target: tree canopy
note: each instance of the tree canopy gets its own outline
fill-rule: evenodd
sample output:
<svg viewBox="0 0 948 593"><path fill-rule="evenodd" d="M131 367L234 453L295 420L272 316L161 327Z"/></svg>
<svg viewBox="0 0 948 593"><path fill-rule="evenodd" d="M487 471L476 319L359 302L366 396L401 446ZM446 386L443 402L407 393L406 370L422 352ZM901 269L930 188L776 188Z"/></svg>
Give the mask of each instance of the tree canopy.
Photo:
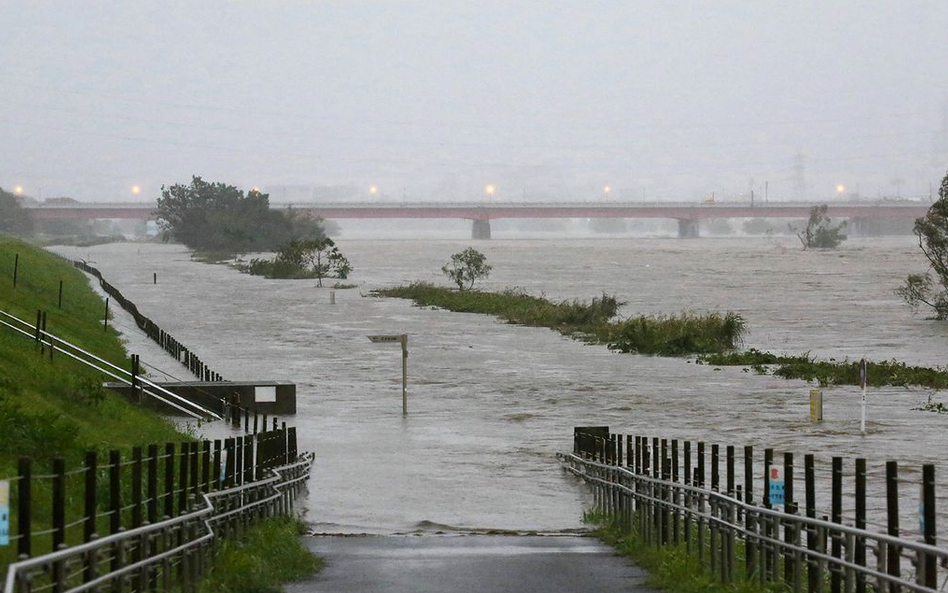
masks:
<svg viewBox="0 0 948 593"><path fill-rule="evenodd" d="M805 249L815 248L820 249L826 249L835 248L848 237L842 232L846 225L845 221L835 226L827 214L828 208L827 204L811 207L809 218L805 229L799 232L791 225L791 230L796 233Z"/></svg>
<svg viewBox="0 0 948 593"><path fill-rule="evenodd" d="M326 237L320 222L294 212L284 214L269 208L269 195L255 190L246 193L234 186L218 182L208 182L195 175L189 185L179 184L163 187L157 210L158 224L169 236L194 250L240 253L255 251L276 251L294 238L321 239Z"/></svg>
<svg viewBox="0 0 948 593"><path fill-rule="evenodd" d="M21 207L19 201L15 195L0 188L0 233L4 233L16 235L29 235L33 228L33 223L27 211Z"/></svg>
<svg viewBox="0 0 948 593"><path fill-rule="evenodd" d="M453 254L450 261L442 267L442 272L457 285L459 290L471 289L476 280L488 277L492 267L486 263L486 255L470 247L460 252Z"/></svg>
<svg viewBox="0 0 948 593"><path fill-rule="evenodd" d="M916 312L922 304L933 310L937 319L948 319L948 173L942 181L939 191L939 199L934 202L924 217L916 219L913 230L917 237L921 251L929 262L929 270L921 274L910 274L903 285L896 291Z"/></svg>

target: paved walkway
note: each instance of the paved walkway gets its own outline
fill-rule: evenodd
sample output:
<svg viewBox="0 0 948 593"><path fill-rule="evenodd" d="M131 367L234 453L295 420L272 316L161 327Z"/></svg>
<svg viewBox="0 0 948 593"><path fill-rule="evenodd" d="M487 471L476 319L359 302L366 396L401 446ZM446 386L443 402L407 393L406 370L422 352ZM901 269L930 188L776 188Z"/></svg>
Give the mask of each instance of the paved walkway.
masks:
<svg viewBox="0 0 948 593"><path fill-rule="evenodd" d="M433 536L356 536L350 537L322 536L306 538L308 547L327 562L324 570L310 581L286 586L287 593L341 593L352 592L427 593L431 592L486 593L502 592L549 593L592 591L598 593L650 593L641 584L646 574L593 538L573 536L505 536L493 535Z"/></svg>

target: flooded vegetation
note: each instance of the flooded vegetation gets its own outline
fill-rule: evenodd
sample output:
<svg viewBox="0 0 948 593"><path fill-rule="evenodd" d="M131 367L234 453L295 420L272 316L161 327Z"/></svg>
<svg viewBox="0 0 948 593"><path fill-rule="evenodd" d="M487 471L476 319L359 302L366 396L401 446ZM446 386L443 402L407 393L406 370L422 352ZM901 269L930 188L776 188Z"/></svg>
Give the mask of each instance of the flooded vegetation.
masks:
<svg viewBox="0 0 948 593"><path fill-rule="evenodd" d="M453 290L423 282L417 282L406 286L379 289L373 292L378 296L406 298L423 307L436 307L456 312L477 313L494 315L511 323L550 328L592 343L602 343L619 352L676 356L699 353L715 353L727 351L738 345L746 329L740 315L730 312L723 315L716 313L702 314L688 313L675 316L641 316L619 321L613 321L621 304L616 297L604 294L587 302L578 300L554 302L544 298L529 295L521 290L507 289L501 292L493 292Z"/></svg>

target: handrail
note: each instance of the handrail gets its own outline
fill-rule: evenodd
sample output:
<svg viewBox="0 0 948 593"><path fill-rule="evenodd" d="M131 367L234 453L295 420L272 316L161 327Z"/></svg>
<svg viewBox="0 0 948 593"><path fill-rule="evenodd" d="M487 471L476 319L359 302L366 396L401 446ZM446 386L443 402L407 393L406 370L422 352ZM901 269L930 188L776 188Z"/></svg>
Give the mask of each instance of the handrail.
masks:
<svg viewBox="0 0 948 593"><path fill-rule="evenodd" d="M102 368L63 348L64 345L83 355L88 357L97 362L105 365L125 375L132 377L130 372L43 329L37 329L34 325L0 309L0 315L9 318L39 334L41 343L51 348L57 347L61 353L107 375L121 382L133 385L131 380ZM137 376L137 380L166 396L197 409L198 413L187 409L163 397L143 388L143 392L156 399L192 417L200 419L211 418L221 420L220 415L200 405L190 401L158 385L143 377ZM10 328L32 339L36 339L36 334L28 332L0 319L0 324Z"/></svg>
<svg viewBox="0 0 948 593"><path fill-rule="evenodd" d="M33 558L24 559L10 564L5 579L3 593L16 593L20 575L28 575L31 570L48 568L50 575L55 571L55 567L75 558L81 558L86 562L95 562L98 551L128 542L145 541L153 534L168 533L197 522L203 524L205 532L160 552L146 554L144 558L136 560L68 589L68 593L78 593L89 590L95 590L101 585L174 557L180 556L219 536L212 524L237 515L254 512L263 505L272 505L285 496L287 488L298 488L300 483L308 478L314 458L312 453L302 454L300 460L268 470L271 476L224 490L200 494L204 505L186 513L151 524L147 524ZM238 508L223 510L226 504L215 505L216 499L237 498L241 504ZM248 492L265 490L272 489L266 497L256 499L246 496ZM294 470L299 470L300 475L296 476ZM221 530L227 531L226 524Z"/></svg>
<svg viewBox="0 0 948 593"><path fill-rule="evenodd" d="M938 586L938 567L948 568L948 549L923 541L918 541L828 520L766 507L742 500L737 496L704 487L703 483L685 483L667 474L661 477L640 473L637 465L632 468L574 453L556 454L568 472L581 478L593 487L597 508L625 531L636 531L642 540L658 544L684 542L690 551L694 545L710 560L712 569L724 582L734 578L734 537L740 538L745 545L747 579L779 580L778 572L782 565L784 579L797 590L804 572L810 593L823 591L823 576L830 573L834 579L845 579L847 592L856 584L868 586L870 580L876 590L906 590L928 593L943 590L948 580ZM875 556L875 567L864 561L869 551ZM832 554L827 545L827 538L832 544Z"/></svg>

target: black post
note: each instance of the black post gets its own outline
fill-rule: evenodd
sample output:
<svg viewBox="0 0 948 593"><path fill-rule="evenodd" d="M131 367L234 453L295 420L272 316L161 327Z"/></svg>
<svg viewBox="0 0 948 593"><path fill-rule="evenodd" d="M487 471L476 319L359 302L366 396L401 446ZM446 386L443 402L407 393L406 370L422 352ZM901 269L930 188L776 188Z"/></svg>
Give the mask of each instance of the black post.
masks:
<svg viewBox="0 0 948 593"><path fill-rule="evenodd" d="M17 528L19 536L18 545L18 557L23 558L29 558L32 553L31 527L32 505L32 495L31 491L32 481L32 462L30 458L23 457L18 460L18 470L19 478L17 494L17 509L18 513Z"/></svg>
<svg viewBox="0 0 948 593"><path fill-rule="evenodd" d="M97 477L97 455L95 451L88 451L85 457L85 518L83 534L84 536L83 541L88 542L92 540L97 530L96 520L97 508L97 487L96 483ZM86 582L92 578L91 566L86 566Z"/></svg>
<svg viewBox="0 0 948 593"><path fill-rule="evenodd" d="M756 543L755 539L751 534L755 532L754 525L755 518L749 510L745 515L745 528L748 535L745 541L745 570L748 580L752 579L757 569L756 562ZM753 446L744 446L744 494L745 502L749 505L753 504Z"/></svg>
<svg viewBox="0 0 948 593"><path fill-rule="evenodd" d="M15 254L15 259L13 275L13 285L14 289L17 287L18 275L19 253Z"/></svg>
<svg viewBox="0 0 948 593"><path fill-rule="evenodd" d="M886 484L887 532L890 536L899 537L899 512L898 489L898 462L889 460L886 464ZM896 577L900 577L900 547L892 545L887 545L887 574ZM890 583L889 588L890 593L897 593L901 587L895 583Z"/></svg>
<svg viewBox="0 0 948 593"><path fill-rule="evenodd" d="M772 508L770 497L770 476L773 463L773 456L774 450L771 448L765 448L764 455L764 481L762 497L764 507L768 509ZM775 580L775 576L776 568L773 554L769 552L774 546L769 543L762 543L761 548L763 559L763 573L766 580ZM772 529L770 520L767 519L763 528L764 536L770 538L774 535Z"/></svg>
<svg viewBox="0 0 948 593"><path fill-rule="evenodd" d="M156 285L157 283L157 273L155 272L153 272L153 284Z"/></svg>
<svg viewBox="0 0 948 593"><path fill-rule="evenodd" d="M147 509L147 519L149 523L155 523L158 518L158 453L158 447L155 443L148 446L148 477L147 494L148 498Z"/></svg>
<svg viewBox="0 0 948 593"><path fill-rule="evenodd" d="M52 496L52 551L58 551L65 543L65 505L66 487L65 462L63 458L54 458L52 464L53 481Z"/></svg>
<svg viewBox="0 0 948 593"><path fill-rule="evenodd" d="M922 470L922 533L925 543L932 546L936 546L935 479L935 466L931 464L924 464ZM925 554L923 562L924 572L924 585L933 590L937 588L937 558L931 554Z"/></svg>
<svg viewBox="0 0 948 593"><path fill-rule="evenodd" d="M168 442L165 447L165 480L164 484L165 488L164 497L164 515L168 518L174 517L174 501L173 497L174 491L174 467L175 447L174 443Z"/></svg>
<svg viewBox="0 0 948 593"><path fill-rule="evenodd" d="M832 458L832 478L831 501L831 521L838 524L842 522L842 458L837 456ZM838 565L834 565L831 571L831 593L840 593L842 582L842 574L843 568ZM841 533L831 533L831 553L834 559L840 559L842 555L842 548Z"/></svg>
<svg viewBox="0 0 948 593"><path fill-rule="evenodd" d="M105 303L105 312L104 316L103 323L104 330L107 330L108 324L109 306L110 300L107 296Z"/></svg>
<svg viewBox="0 0 948 593"><path fill-rule="evenodd" d="M179 457L179 477L178 500L178 513L181 514L185 513L187 508L188 488L189 452L190 447L188 442L183 442L180 444Z"/></svg>
<svg viewBox="0 0 948 593"><path fill-rule="evenodd" d="M110 492L110 534L114 534L118 532L121 526L121 475L120 454L118 450L111 450L109 454L109 476L110 480L109 484Z"/></svg>
<svg viewBox="0 0 948 593"><path fill-rule="evenodd" d="M59 281L58 300L58 307L61 311L62 307L63 285L64 284L62 280Z"/></svg>
<svg viewBox="0 0 948 593"><path fill-rule="evenodd" d="M233 474L234 478L233 485L241 485L243 482L244 473L243 472L243 437L235 437L234 442L234 469Z"/></svg>
<svg viewBox="0 0 948 593"><path fill-rule="evenodd" d="M815 486L815 463L813 454L807 454L804 459L805 503L805 515L809 518L816 518ZM818 593L821 589L820 575L817 569L818 561L812 560L807 561L807 587L809 593ZM815 529L807 528L807 550L815 550L817 542Z"/></svg>
<svg viewBox="0 0 948 593"><path fill-rule="evenodd" d="M213 464L212 487L213 490L220 490L222 485L222 446L220 438L219 439L214 440Z"/></svg>
<svg viewBox="0 0 948 593"><path fill-rule="evenodd" d="M192 441L190 444L190 467L191 489L191 493L197 498L199 491L199 441Z"/></svg>
<svg viewBox="0 0 948 593"><path fill-rule="evenodd" d="M253 441L252 437L244 437L244 451L243 456L244 472L243 483L249 483L253 481L254 472L253 453Z"/></svg>
<svg viewBox="0 0 948 593"><path fill-rule="evenodd" d="M858 457L855 461L855 527L858 529L866 529L866 460ZM859 537L856 541L855 554L855 562L861 566L866 566L866 544L864 538ZM865 576L861 573L857 573L856 593L866 593L866 581Z"/></svg>
<svg viewBox="0 0 948 593"><path fill-rule="evenodd" d="M203 480L202 489L204 493L209 493L212 482L212 477L210 474L211 442L205 439L203 442L202 458L203 474Z"/></svg>

